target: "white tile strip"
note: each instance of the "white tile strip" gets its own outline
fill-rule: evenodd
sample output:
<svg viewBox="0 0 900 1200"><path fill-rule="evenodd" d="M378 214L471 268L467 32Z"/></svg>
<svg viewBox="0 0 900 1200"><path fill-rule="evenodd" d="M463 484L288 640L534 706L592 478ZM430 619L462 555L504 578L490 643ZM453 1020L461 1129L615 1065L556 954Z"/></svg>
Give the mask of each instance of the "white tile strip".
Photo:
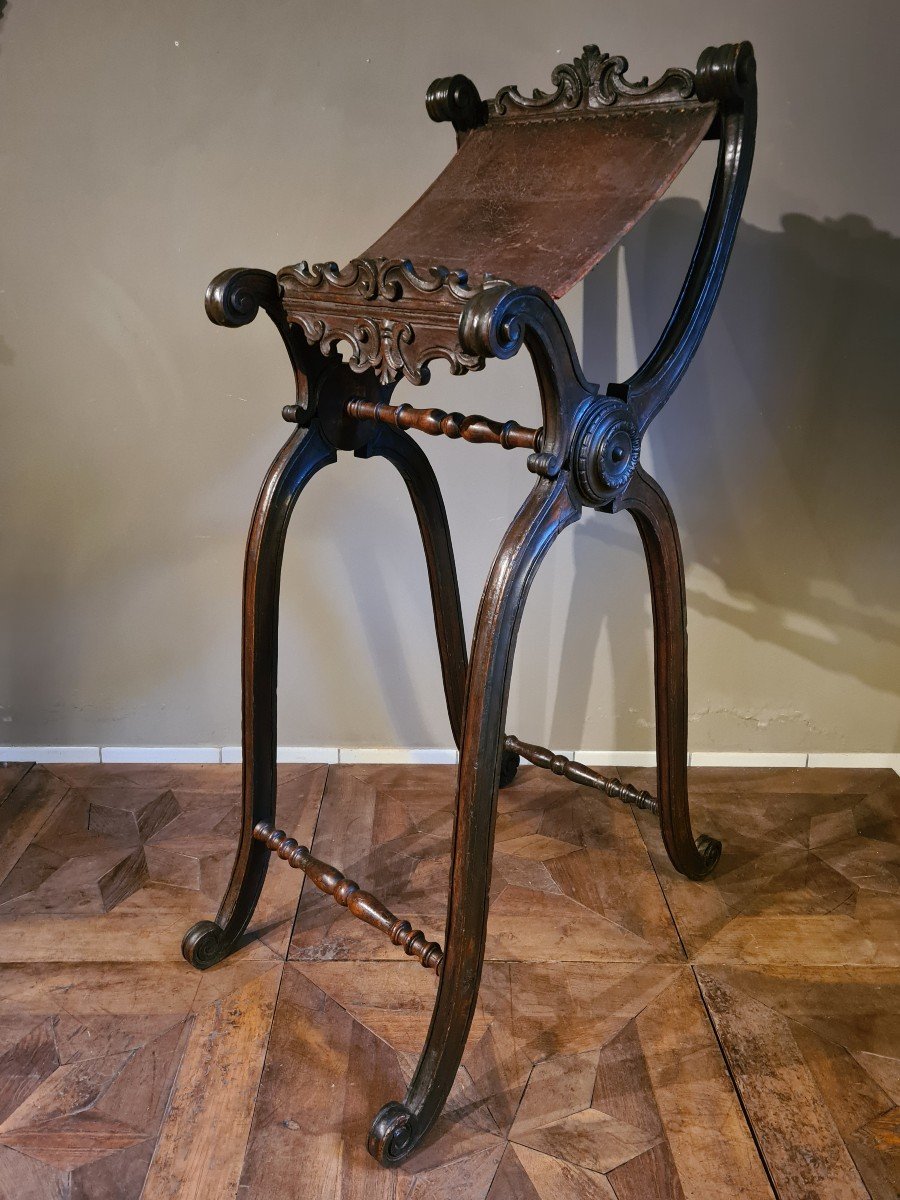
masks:
<svg viewBox="0 0 900 1200"><path fill-rule="evenodd" d="M689 757L690 765L698 767L769 768L806 768L808 755L804 753L766 752L734 752L692 751Z"/></svg>
<svg viewBox="0 0 900 1200"><path fill-rule="evenodd" d="M304 764L312 763L319 764L336 764L339 760L339 752L337 747L278 746L277 750L277 761L281 763ZM236 764L242 763L242 746L223 746L221 752L221 763Z"/></svg>
<svg viewBox="0 0 900 1200"><path fill-rule="evenodd" d="M159 746L105 747L76 745L14 746L0 746L0 762L75 763L125 763L190 764L240 763L241 746ZM690 765L701 767L748 767L889 768L900 774L900 754L889 752L797 752L693 751L690 756ZM404 764L454 764L459 760L455 748L332 747L279 746L278 761L285 763ZM655 765L655 751L565 750L565 755L592 767L651 767Z"/></svg>
<svg viewBox="0 0 900 1200"><path fill-rule="evenodd" d="M45 764L58 763L101 763L100 746L88 746L66 745L64 746L0 746L0 762L33 762Z"/></svg>
<svg viewBox="0 0 900 1200"><path fill-rule="evenodd" d="M900 754L887 752L850 752L846 753L810 753L808 757L808 767L878 768L890 768L900 774Z"/></svg>
<svg viewBox="0 0 900 1200"><path fill-rule="evenodd" d="M136 747L102 747L100 753L100 761L104 763L133 764L149 763L170 764L215 764L221 761L221 752L219 747L196 746L161 747L155 746L138 746Z"/></svg>
<svg viewBox="0 0 900 1200"><path fill-rule="evenodd" d="M456 748L413 748L377 747L375 748L341 748L339 752L339 761L343 764L444 764L455 765L458 760Z"/></svg>
<svg viewBox="0 0 900 1200"><path fill-rule="evenodd" d="M574 750L571 755L579 762L586 766L593 767L653 767L657 764L655 751L640 750L626 751L616 751L588 750Z"/></svg>

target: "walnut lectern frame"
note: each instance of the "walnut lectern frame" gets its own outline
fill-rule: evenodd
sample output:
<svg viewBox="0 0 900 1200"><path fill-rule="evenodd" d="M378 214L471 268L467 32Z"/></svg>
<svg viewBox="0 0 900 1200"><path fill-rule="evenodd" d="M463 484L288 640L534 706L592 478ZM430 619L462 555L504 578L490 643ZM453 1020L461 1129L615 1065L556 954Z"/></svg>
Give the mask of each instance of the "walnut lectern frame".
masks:
<svg viewBox="0 0 900 1200"><path fill-rule="evenodd" d="M296 401L282 415L296 427L271 466L260 491L247 542L243 606L243 824L231 881L215 921L200 921L184 937L184 956L199 969L214 965L234 949L251 920L273 851L439 976L431 1027L404 1102L389 1102L377 1113L368 1138L369 1151L384 1165L399 1164L415 1150L443 1107L460 1062L475 1007L482 968L498 788L512 783L520 758L658 814L665 847L676 869L696 880L717 863L721 843L692 833L687 794L686 622L683 565L675 519L662 489L639 465L641 437L681 380L710 320L734 241L751 167L756 121L755 61L747 42L703 50L695 72L671 68L654 84L626 80L627 62L587 46L581 57L552 71L554 91L527 96L508 86L487 102L464 75L437 80L427 92L428 115L454 125L458 151L439 178L387 233L343 270L333 263L287 267L278 274L240 268L217 275L206 294L207 313L220 326L244 326L264 308L284 341L296 378ZM400 471L412 500L425 548L447 705L460 759L444 950L275 826L277 624L282 553L291 512L304 486L341 451L386 458ZM650 577L655 651L657 797L504 733L512 660L523 607L536 570L557 536L587 508L631 513L642 539ZM663 193L705 137L719 140L719 154L707 210L681 293L655 348L631 378L602 389L586 380L555 299L580 279ZM504 536L484 588L469 658L445 507L433 472L408 430L531 451L526 462L536 481ZM427 384L430 360L445 359L454 375L480 369L488 357L508 359L524 345L533 360L542 406L541 428L389 403L398 380ZM336 350L340 341L351 348L348 362Z"/></svg>

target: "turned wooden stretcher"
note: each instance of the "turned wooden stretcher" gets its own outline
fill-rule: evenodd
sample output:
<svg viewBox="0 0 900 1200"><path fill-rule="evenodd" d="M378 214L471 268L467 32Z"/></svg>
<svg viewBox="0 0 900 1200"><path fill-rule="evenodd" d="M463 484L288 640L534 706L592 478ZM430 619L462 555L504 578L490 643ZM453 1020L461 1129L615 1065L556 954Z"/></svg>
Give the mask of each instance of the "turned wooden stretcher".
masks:
<svg viewBox="0 0 900 1200"><path fill-rule="evenodd" d="M243 636L243 824L233 874L215 922L200 921L184 937L184 955L195 967L210 967L232 951L251 920L273 852L440 976L434 1010L423 1053L404 1101L387 1103L375 1117L367 1145L384 1165L398 1164L416 1148L441 1111L458 1068L474 1011L482 966L498 788L511 784L521 758L658 815L667 852L678 871L699 880L716 865L721 846L691 831L686 778L686 645L683 565L675 520L662 489L640 466L641 438L686 371L710 320L735 237L751 167L756 113L755 62L749 43L705 49L694 72L671 68L654 84L626 81L627 62L591 47L552 73L553 92L526 95L509 86L486 102L465 75L437 80L427 92L428 114L455 127L458 150L446 169L391 230L341 270L335 263L289 266L278 274L238 268L215 277L205 299L211 320L226 327L247 324L262 307L279 329L296 375L296 399L282 413L296 427L263 482L250 529L245 562ZM275 826L277 621L282 552L291 512L304 486L341 451L392 461L407 484L424 542L450 723L459 753L455 828L444 949ZM504 733L512 660L523 607L535 572L557 535L587 507L603 512L630 511L644 544L651 585L655 652L657 797ZM578 282L659 197L706 137L719 141L718 163L696 250L670 320L648 358L630 378L603 389L585 379L556 299ZM469 659L445 507L428 459L407 431L525 450L534 485L501 542L483 592ZM543 409L540 428L389 402L399 380L426 385L432 360L445 359L454 375L480 369L488 357L510 358L524 345L533 360ZM350 346L348 362L336 350L340 341Z"/></svg>

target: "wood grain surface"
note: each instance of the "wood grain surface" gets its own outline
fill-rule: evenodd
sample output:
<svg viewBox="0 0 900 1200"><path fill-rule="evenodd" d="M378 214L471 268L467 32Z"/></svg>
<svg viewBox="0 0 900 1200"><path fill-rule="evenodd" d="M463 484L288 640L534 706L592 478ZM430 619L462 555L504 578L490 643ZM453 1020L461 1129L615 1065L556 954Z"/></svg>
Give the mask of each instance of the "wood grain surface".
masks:
<svg viewBox="0 0 900 1200"><path fill-rule="evenodd" d="M437 980L312 887L298 897L299 874L273 862L260 908L241 949L218 967L199 974L180 959L179 940L187 925L214 912L231 864L239 803L239 767L6 767L0 775L0 1193L3 1200L247 1200L280 1195L332 1200L686 1200L698 1196L833 1200L896 1197L900 1183L900 969L897 940L900 881L900 779L886 771L695 770L690 777L699 826L724 839L722 861L710 880L694 884L671 871L652 817L530 767L501 795L485 970L472 1032L446 1111L421 1150L397 1171L384 1171L364 1150L371 1115L387 1100L402 1095L427 1032ZM437 766L280 767L279 824L439 939L443 936L455 771ZM627 781L647 787L648 776L633 770Z"/></svg>

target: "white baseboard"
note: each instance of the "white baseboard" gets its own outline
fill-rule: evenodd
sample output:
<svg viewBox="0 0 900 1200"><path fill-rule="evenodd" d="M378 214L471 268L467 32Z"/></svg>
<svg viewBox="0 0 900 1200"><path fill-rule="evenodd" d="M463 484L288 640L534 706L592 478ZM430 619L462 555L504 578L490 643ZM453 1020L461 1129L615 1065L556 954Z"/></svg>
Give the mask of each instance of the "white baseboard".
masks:
<svg viewBox="0 0 900 1200"><path fill-rule="evenodd" d="M656 763L656 752L651 750L636 751L605 751L584 749L571 751L566 753L584 765L590 767L654 767Z"/></svg>
<svg viewBox="0 0 900 1200"><path fill-rule="evenodd" d="M33 762L43 764L72 764L93 763L97 764L101 763L100 746L90 746L66 745L64 746L0 746L0 762Z"/></svg>
<svg viewBox="0 0 900 1200"><path fill-rule="evenodd" d="M741 768L745 767L784 768L806 768L808 757L807 753L761 752L732 752L694 751L689 754L689 765L699 767L722 767Z"/></svg>
<svg viewBox="0 0 900 1200"><path fill-rule="evenodd" d="M339 752L337 747L278 746L277 751L277 759L278 763L297 764L337 764L339 760ZM240 745L221 747L221 762L228 764L240 764L242 760L242 749Z"/></svg>
<svg viewBox="0 0 900 1200"><path fill-rule="evenodd" d="M900 754L896 753L867 752L829 753L813 752L808 755L808 766L830 768L838 767L851 768L890 768L900 774Z"/></svg>
<svg viewBox="0 0 900 1200"><path fill-rule="evenodd" d="M34 746L0 746L0 762L34 762L42 764L82 763L137 764L208 764L241 762L241 746L153 746L109 747L74 745ZM900 774L900 754L888 752L795 752L693 751L689 756L689 765L698 767L831 768L889 768ZM285 763L404 764L456 764L458 757L456 748L347 747L279 746L278 761ZM654 767L656 759L654 750L609 751L587 749L562 752L589 767Z"/></svg>
<svg viewBox="0 0 900 1200"><path fill-rule="evenodd" d="M340 748L339 753L339 761L343 764L436 764L455 765L459 759L455 748L377 748Z"/></svg>
<svg viewBox="0 0 900 1200"><path fill-rule="evenodd" d="M125 747L100 747L100 761L104 763L129 764L203 764L220 763L220 748L207 746L139 746Z"/></svg>

